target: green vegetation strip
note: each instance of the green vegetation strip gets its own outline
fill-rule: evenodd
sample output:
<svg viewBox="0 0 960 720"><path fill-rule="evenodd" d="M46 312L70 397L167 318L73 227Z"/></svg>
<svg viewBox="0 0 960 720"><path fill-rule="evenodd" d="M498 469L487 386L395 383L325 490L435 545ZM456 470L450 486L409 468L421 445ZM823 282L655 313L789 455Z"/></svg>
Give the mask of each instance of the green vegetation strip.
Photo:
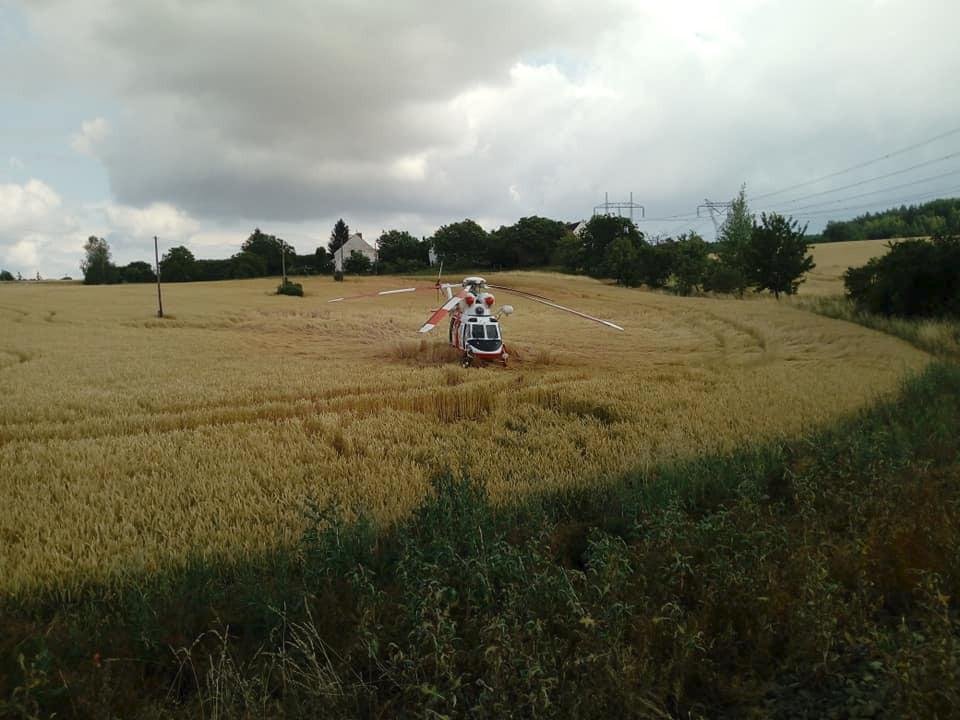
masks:
<svg viewBox="0 0 960 720"><path fill-rule="evenodd" d="M0 641L0 716L157 717L946 717L960 714L960 496L957 438L960 427L960 367L937 362L905 384L899 396L807 438L662 468L651 475L632 475L590 492L544 495L508 508L492 507L479 483L438 478L434 496L396 528L376 528L361 515L348 521L331 508L310 508L311 527L297 550L240 566L198 561L163 577L141 578L122 597L93 593L70 604L37 598L4 607Z"/></svg>
<svg viewBox="0 0 960 720"><path fill-rule="evenodd" d="M954 319L889 317L860 310L850 299L837 296L800 298L794 301L798 307L832 318L851 322L898 337L927 352L945 359L960 360L960 322Z"/></svg>

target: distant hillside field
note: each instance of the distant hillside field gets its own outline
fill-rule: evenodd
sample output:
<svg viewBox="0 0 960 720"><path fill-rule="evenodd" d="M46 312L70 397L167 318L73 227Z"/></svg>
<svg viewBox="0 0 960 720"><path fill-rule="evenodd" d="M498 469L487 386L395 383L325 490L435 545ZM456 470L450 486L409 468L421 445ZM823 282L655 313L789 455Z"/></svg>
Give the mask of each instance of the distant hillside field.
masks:
<svg viewBox="0 0 960 720"><path fill-rule="evenodd" d="M897 241L883 239L816 244L812 246L812 252L816 266L806 277L799 290L800 295L837 295L844 293L843 274L849 267L865 265L870 259L887 253L889 243Z"/></svg>

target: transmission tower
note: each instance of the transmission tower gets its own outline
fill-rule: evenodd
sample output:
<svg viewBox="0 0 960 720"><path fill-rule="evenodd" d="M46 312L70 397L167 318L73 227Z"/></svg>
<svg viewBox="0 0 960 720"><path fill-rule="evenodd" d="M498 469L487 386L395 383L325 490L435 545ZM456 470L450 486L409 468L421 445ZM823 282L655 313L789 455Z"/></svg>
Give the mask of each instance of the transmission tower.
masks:
<svg viewBox="0 0 960 720"><path fill-rule="evenodd" d="M645 216L645 210L644 206L634 202L632 191L630 194L629 201L624 202L620 201L610 202L608 193L605 193L605 198L604 203L594 206L593 211L593 216L603 215L610 216L615 214L619 217L628 217L632 222L634 219L634 213L638 211L640 219Z"/></svg>
<svg viewBox="0 0 960 720"><path fill-rule="evenodd" d="M715 240L719 240L719 236L721 224L719 217L725 218L732 207L732 202L722 202L712 201L705 199L704 204L697 206L697 217L702 217L701 210L708 211L715 229Z"/></svg>

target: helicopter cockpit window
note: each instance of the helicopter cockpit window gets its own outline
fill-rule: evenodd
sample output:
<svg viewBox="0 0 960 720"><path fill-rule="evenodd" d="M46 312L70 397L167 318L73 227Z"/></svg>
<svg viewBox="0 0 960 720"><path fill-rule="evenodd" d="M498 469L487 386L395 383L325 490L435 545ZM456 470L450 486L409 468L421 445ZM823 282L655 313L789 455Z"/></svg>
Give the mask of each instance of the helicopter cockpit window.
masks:
<svg viewBox="0 0 960 720"><path fill-rule="evenodd" d="M484 325L472 325L472 337L476 339L482 339L485 337L484 330Z"/></svg>
<svg viewBox="0 0 960 720"><path fill-rule="evenodd" d="M487 339L498 339L498 327L493 324L487 324L486 327L486 335Z"/></svg>

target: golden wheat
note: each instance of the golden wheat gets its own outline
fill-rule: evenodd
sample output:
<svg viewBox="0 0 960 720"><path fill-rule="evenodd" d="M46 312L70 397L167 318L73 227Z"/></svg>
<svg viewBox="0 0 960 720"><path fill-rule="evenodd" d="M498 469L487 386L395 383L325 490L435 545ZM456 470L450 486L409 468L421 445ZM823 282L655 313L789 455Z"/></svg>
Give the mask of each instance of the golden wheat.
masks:
<svg viewBox="0 0 960 720"><path fill-rule="evenodd" d="M848 268L863 266L872 258L884 255L888 250L890 240L865 240L857 241L817 244L812 246L812 253L816 266L806 277L799 289L800 295L842 295L844 291L843 275Z"/></svg>
<svg viewBox="0 0 960 720"><path fill-rule="evenodd" d="M678 298L541 273L519 273L499 278L625 325L626 333L616 333L515 297L517 312L503 323L513 359L509 368L463 369L451 361L443 326L428 340L414 332L435 301L432 292L328 305L326 298L410 283L393 279L306 280L304 299L270 295L276 281L262 280L165 286L165 305L175 318L154 319L154 290L149 286L86 287L77 285L5 284L0 295L0 595L40 591L72 594L87 583L120 583L125 574L154 571L189 556L243 558L298 539L308 496L390 523L422 500L432 475L448 469L481 478L499 502L544 488L587 486L666 459L721 450L826 422L891 389L904 372L922 367L927 357L897 339L770 301Z"/></svg>

